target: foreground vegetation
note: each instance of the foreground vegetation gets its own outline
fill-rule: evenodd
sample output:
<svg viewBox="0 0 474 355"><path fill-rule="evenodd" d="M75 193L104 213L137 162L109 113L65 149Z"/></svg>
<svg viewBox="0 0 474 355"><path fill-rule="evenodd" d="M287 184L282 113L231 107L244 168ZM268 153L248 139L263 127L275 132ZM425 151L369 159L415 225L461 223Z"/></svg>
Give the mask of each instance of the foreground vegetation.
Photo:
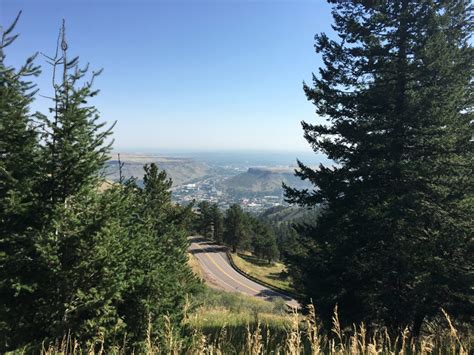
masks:
<svg viewBox="0 0 474 355"><path fill-rule="evenodd" d="M241 295L206 289L189 301L188 307L194 308L183 321L182 330L178 331L170 322L165 322L161 339L154 338L151 323L147 335L143 340L144 348L139 352L146 354L284 354L406 354L459 354L466 355L472 352L472 340L469 333L460 333L454 326L452 321L447 314L435 322L424 324L419 338L410 337L410 330L406 328L395 334L389 334L386 328L369 329L363 324L349 328L342 328L336 308L333 314L332 323L324 326L320 321L313 306L309 306L306 315L301 315L296 312L286 312L280 303L275 304ZM47 355L97 353L123 354L137 352L128 342L126 338L114 344L109 341L106 334L99 334L94 341L86 345L77 342L71 334L66 334L62 340L51 344L44 342L41 354ZM21 354L25 349L21 349L10 354Z"/></svg>
<svg viewBox="0 0 474 355"><path fill-rule="evenodd" d="M473 347L472 328L467 324L456 323L442 310L438 319L422 324L420 337L413 337L411 327L406 327L396 332L390 332L387 328L374 325L369 326L362 323L348 327L341 325L337 308L334 309L331 322L323 324L312 304L303 312L289 309L282 300L270 302L236 293L230 293L205 287L201 291L189 299L189 312L186 312L183 337L175 343L175 353L202 354L229 354L233 353L248 354L367 354L389 353L394 354L469 354ZM190 254L190 261L194 271L199 274L200 268L194 257ZM163 345L150 343L149 353L159 352Z"/></svg>
<svg viewBox="0 0 474 355"><path fill-rule="evenodd" d="M445 318L423 325L422 334L416 338L412 337L408 327L395 334L389 334L386 328L369 329L362 323L351 328L342 328L336 306L331 324L322 325L313 305L309 305L306 315L301 315L295 310L282 314L281 304L274 307L255 304L241 296L235 296L235 301L243 307L218 309L211 307L202 307L187 321L189 338L187 344L185 340L175 348L175 353L214 354L317 354L406 354L470 354L473 346L471 332L460 334L447 314L443 312ZM151 352L159 350L159 345Z"/></svg>
<svg viewBox="0 0 474 355"><path fill-rule="evenodd" d="M474 205L473 83L474 63L472 2L467 0L436 0L344 1L331 0L334 35L322 33L315 36L315 48L324 62L311 82L303 86L308 100L314 104L317 115L325 120L302 123L305 138L315 153L323 153L336 163L315 168L300 162L296 174L313 185L312 189L285 188L287 201L307 207L322 207L319 216L310 223L297 228L296 248L288 249L287 263L297 291L316 303L323 319L329 322L336 302L344 316L340 320L347 326L361 322L381 324L395 330L410 324L416 336L425 320L436 320L442 306L455 318L470 323L474 315L472 306Z"/></svg>
<svg viewBox="0 0 474 355"><path fill-rule="evenodd" d="M87 79L87 68L80 68L78 58L70 58L63 24L56 54L48 59L54 72L51 108L48 112L31 114L29 110L37 92L29 78L40 75L40 67L34 64L34 57L27 59L24 66L17 68L6 65L6 50L18 37L12 33L16 22L0 34L0 311L0 353L24 347L30 352L38 352L42 342L54 342L69 333L89 347L100 333L104 335L107 347L124 338L137 351L143 351L146 335L161 339L165 327L179 327L182 321L186 294L191 294L198 283L187 263L187 222L192 210L171 203L171 183L166 174L153 164L144 166L143 186L138 186L134 180L121 180L116 184L109 184L102 174L109 156L111 128L105 129L97 109L88 102L98 93L92 86L98 74L94 72Z"/></svg>

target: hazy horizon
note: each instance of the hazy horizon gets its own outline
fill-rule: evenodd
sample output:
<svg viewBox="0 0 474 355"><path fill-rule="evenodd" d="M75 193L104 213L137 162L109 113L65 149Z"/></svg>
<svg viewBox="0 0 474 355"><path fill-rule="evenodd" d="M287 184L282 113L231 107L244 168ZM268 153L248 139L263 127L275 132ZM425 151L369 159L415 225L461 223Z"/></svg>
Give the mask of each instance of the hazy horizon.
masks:
<svg viewBox="0 0 474 355"><path fill-rule="evenodd" d="M117 149L115 147L111 153L111 159L116 159L116 154L128 155L147 155L166 158L188 158L199 161L222 165L231 164L235 164L253 166L288 166L295 167L298 159L306 164L313 165L321 163L330 163L331 161L324 155L320 153L317 154L311 151L265 150L251 150L247 149L235 150L224 149L220 150L208 150L164 149L145 148L137 149Z"/></svg>

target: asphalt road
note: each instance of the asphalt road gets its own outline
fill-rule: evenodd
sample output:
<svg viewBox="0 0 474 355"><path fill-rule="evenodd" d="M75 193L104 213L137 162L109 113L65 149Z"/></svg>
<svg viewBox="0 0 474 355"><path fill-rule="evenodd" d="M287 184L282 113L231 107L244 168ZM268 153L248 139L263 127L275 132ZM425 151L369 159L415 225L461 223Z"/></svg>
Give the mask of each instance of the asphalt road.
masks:
<svg viewBox="0 0 474 355"><path fill-rule="evenodd" d="M239 292L244 294L269 300L277 298L282 298L291 306L298 306L298 302L291 298L257 283L247 278L233 269L225 252L225 247L216 244L198 236L193 236L189 238L191 243L189 251L195 255L205 275L205 280L214 286L229 292Z"/></svg>

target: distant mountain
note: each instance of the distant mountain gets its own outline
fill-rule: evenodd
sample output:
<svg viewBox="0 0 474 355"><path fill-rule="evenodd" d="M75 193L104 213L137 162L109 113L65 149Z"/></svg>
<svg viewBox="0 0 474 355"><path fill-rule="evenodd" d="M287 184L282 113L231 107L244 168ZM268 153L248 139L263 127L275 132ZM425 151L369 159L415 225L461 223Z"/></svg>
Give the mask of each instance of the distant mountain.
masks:
<svg viewBox="0 0 474 355"><path fill-rule="evenodd" d="M292 168L249 168L246 172L238 174L223 181L222 186L228 193L239 194L259 194L276 195L280 196L283 192L282 185L283 182L289 186L297 188L307 188L311 187L308 183L295 176Z"/></svg>
<svg viewBox="0 0 474 355"><path fill-rule="evenodd" d="M155 162L160 169L166 170L168 176L172 178L173 186L178 186L183 184L190 183L216 173L216 168L212 167L205 163L196 161L188 158L178 158L136 154L123 154L120 159L124 165L122 170L125 178L136 177L140 183L142 181L144 172L143 168L144 164ZM107 164L107 177L109 180L118 181L119 179L118 159L110 159Z"/></svg>

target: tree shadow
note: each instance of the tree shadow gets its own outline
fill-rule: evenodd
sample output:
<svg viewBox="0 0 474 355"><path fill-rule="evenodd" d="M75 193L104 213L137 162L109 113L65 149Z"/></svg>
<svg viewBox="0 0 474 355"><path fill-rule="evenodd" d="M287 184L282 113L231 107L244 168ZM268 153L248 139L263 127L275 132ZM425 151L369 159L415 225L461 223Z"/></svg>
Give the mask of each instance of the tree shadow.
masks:
<svg viewBox="0 0 474 355"><path fill-rule="evenodd" d="M227 248L226 247L218 246L206 246L208 247L203 247L194 249L190 249L189 251L191 254L210 253L215 253L226 252L227 250Z"/></svg>
<svg viewBox="0 0 474 355"><path fill-rule="evenodd" d="M272 272L268 274L267 277L271 279L280 281L283 280L287 279L289 277L286 277L282 276L282 272Z"/></svg>
<svg viewBox="0 0 474 355"><path fill-rule="evenodd" d="M203 237L199 236L193 236L188 238L188 241L191 243L201 244L202 243L206 245L207 246L200 246L200 248L197 248L191 249L188 251L192 254L207 253L215 253L224 252L228 251L226 247L211 241Z"/></svg>
<svg viewBox="0 0 474 355"><path fill-rule="evenodd" d="M257 295L258 297L262 297L270 300L274 300L280 298L286 301L290 301L293 299L292 298L288 296L273 290L269 289L267 289L260 291Z"/></svg>

